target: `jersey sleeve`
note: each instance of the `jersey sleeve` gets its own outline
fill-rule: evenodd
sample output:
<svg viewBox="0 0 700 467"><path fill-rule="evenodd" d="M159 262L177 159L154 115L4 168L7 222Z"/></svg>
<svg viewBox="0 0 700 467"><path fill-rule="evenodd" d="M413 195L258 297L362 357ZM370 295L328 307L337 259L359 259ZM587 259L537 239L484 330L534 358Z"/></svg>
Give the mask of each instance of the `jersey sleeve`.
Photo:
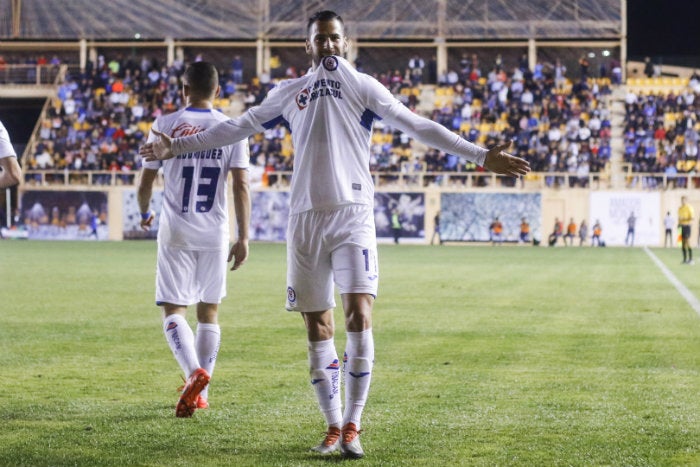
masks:
<svg viewBox="0 0 700 467"><path fill-rule="evenodd" d="M231 145L265 129L267 124L281 118L281 99L279 99L275 87L260 105L251 108L239 117L224 121L205 131L186 137L172 139L172 153L177 155L192 151L211 149Z"/></svg>
<svg viewBox="0 0 700 467"><path fill-rule="evenodd" d="M246 113L237 118L224 121L216 125L205 131L197 133L191 136L176 138L172 139L172 151L175 155L202 150L211 149L231 145L261 130L250 117L248 111Z"/></svg>
<svg viewBox="0 0 700 467"><path fill-rule="evenodd" d="M148 161L142 160L142 167L145 169L158 170L162 165L162 161L154 160L156 161ZM150 143L156 140L156 136L153 132L153 130L160 131L159 123L159 119L156 119L153 123L149 132L146 143Z"/></svg>
<svg viewBox="0 0 700 467"><path fill-rule="evenodd" d="M247 169L250 164L249 145L247 139L244 139L231 146L230 149L232 153L229 165L229 170L236 169Z"/></svg>
<svg viewBox="0 0 700 467"><path fill-rule="evenodd" d="M2 123L0 123L0 158L13 157L17 157L16 153L11 143L10 139L9 134Z"/></svg>
<svg viewBox="0 0 700 467"><path fill-rule="evenodd" d="M488 151L462 138L441 125L433 121L413 113L399 101L383 86L377 80L367 80L368 97L368 103L374 113L390 125L403 131L410 136L427 145L453 155L461 156L479 165L483 166Z"/></svg>

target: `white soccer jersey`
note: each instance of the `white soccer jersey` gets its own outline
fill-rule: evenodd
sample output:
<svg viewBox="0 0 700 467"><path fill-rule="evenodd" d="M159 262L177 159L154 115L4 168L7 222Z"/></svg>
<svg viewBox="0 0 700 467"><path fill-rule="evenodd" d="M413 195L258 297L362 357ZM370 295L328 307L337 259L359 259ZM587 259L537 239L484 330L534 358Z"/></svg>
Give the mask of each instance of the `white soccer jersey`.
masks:
<svg viewBox="0 0 700 467"><path fill-rule="evenodd" d="M284 81L270 92L261 105L252 108L242 116L192 138L173 140L173 154L180 154L197 148L218 146L230 143L281 123L287 124L291 130L295 153L290 202L290 214L314 209L325 209L350 204L373 205L374 189L369 167L371 130L374 119L381 119L430 146L465 157L483 166L486 150L470 143L435 122L418 117L402 104L380 83L368 75L358 72L344 58L329 56L323 58L320 65L303 77Z"/></svg>
<svg viewBox="0 0 700 467"><path fill-rule="evenodd" d="M9 135L4 125L0 121L0 158L13 157L17 157L14 149L11 143Z"/></svg>
<svg viewBox="0 0 700 467"><path fill-rule="evenodd" d="M173 247L192 250L215 250L228 248L229 236L227 193L227 179L229 171L234 168L247 168L249 164L249 152L247 140L243 140L231 145L224 145L210 149L185 153L163 162L144 162L144 168L157 169L162 165L165 184L158 236L158 241ZM173 137L196 134L229 118L219 111L202 109L187 108L158 118L152 128ZM152 141L157 137L151 132L147 141Z"/></svg>

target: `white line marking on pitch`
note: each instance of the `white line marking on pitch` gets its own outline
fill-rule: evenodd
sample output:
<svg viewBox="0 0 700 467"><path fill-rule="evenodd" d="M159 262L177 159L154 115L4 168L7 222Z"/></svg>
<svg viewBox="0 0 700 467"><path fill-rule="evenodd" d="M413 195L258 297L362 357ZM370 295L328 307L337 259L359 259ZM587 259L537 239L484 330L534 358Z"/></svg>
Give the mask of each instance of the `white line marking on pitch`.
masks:
<svg viewBox="0 0 700 467"><path fill-rule="evenodd" d="M659 268L671 283L685 299L697 314L700 315L700 302L688 288L676 278L674 274L667 268L649 248L645 246L644 250Z"/></svg>

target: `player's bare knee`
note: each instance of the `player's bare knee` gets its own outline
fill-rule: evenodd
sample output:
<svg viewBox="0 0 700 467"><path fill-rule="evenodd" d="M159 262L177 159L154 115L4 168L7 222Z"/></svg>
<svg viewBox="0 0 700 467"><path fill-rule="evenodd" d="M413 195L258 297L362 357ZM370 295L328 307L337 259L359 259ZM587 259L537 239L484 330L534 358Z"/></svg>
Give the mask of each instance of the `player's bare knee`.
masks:
<svg viewBox="0 0 700 467"><path fill-rule="evenodd" d="M302 313L306 327L309 341L321 341L331 339L334 335L334 325L332 311L308 313L306 312Z"/></svg>
<svg viewBox="0 0 700 467"><path fill-rule="evenodd" d="M213 324L217 324L218 310L218 305L201 302L197 304L197 318L198 322L202 323Z"/></svg>
<svg viewBox="0 0 700 467"><path fill-rule="evenodd" d="M358 308L356 309L351 309L346 311L346 321L345 319L346 330L352 332L361 332L371 328L372 326L371 313L371 309L363 308Z"/></svg>

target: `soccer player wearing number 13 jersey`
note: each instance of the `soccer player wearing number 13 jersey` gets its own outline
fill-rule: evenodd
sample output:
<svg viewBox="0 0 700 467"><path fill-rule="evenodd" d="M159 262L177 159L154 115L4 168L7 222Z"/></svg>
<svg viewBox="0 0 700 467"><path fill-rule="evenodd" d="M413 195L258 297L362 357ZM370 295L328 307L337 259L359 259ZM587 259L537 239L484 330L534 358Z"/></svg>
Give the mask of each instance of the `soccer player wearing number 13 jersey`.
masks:
<svg viewBox="0 0 700 467"><path fill-rule="evenodd" d="M161 165L164 182L163 203L159 222L156 282L156 304L163 307L164 315L163 328L167 342L185 375L186 381L176 407L176 417L190 417L197 408L208 408L208 383L213 371L221 339L217 317L219 304L226 294L226 277L227 261L235 260L232 269L236 269L247 259L250 204L248 181L249 152L246 140L235 144L219 146L205 150L188 152L168 161L145 162L139 183L138 200L142 218L141 227L147 230L153 225L154 213L149 208L153 184ZM195 134L226 120L226 116L213 109L213 100L219 91L218 74L214 66L203 61L189 65L183 76L183 93L187 107L171 114L159 117L151 129L176 137ZM229 253L229 219L227 199L227 178L232 173L234 206L238 230L237 237ZM194 334L186 319L187 305L196 305L198 325ZM156 138L152 132L148 139Z"/></svg>
<svg viewBox="0 0 700 467"><path fill-rule="evenodd" d="M344 457L359 458L365 455L359 441L361 417L368 395L374 360L372 309L378 289L378 269L375 226L373 217L374 189L369 167L372 124L378 118L428 145L465 158L496 172L514 176L523 175L530 170L527 162L505 153L508 143L487 150L470 143L438 124L411 112L374 78L358 72L342 57L347 51L348 43L342 18L332 11L322 11L312 15L307 24L306 52L311 56L312 67L304 77L284 81L271 91L263 102L239 117L192 136L172 139L167 135L141 148L140 153L148 160L168 159L176 155L229 144L284 122L290 127L295 151L287 240L287 310L301 312L306 325L311 382L328 428L324 440L313 450L327 455L339 449ZM334 343L334 284L342 297L347 340L341 366ZM345 379L345 408L341 410L341 372Z"/></svg>

